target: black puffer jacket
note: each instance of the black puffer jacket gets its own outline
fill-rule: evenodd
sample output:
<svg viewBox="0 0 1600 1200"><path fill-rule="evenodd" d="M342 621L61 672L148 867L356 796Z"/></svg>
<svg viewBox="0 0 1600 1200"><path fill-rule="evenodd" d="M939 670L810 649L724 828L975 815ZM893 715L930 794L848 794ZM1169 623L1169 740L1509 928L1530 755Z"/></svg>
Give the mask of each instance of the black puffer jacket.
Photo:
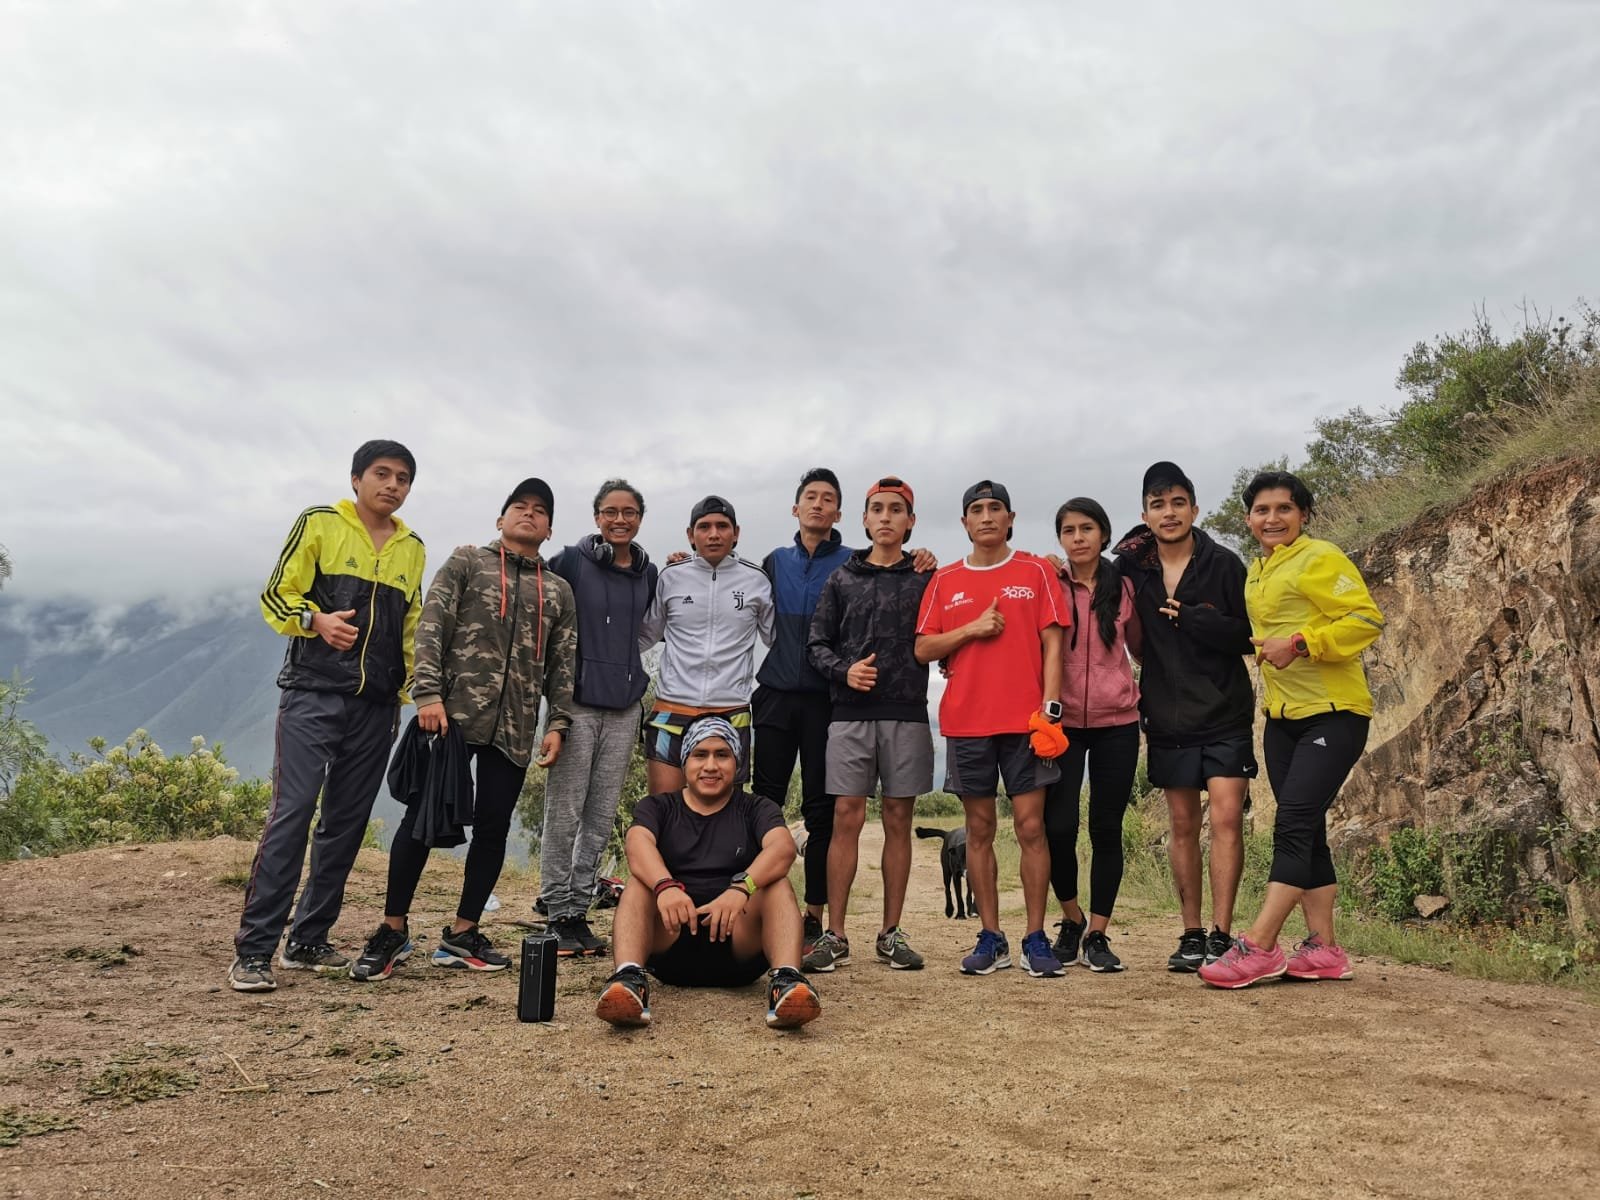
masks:
<svg viewBox="0 0 1600 1200"><path fill-rule="evenodd" d="M1140 698L1141 723L1151 744L1166 746L1198 745L1252 732L1255 697L1243 656L1254 652L1244 597L1245 567L1240 558L1198 529L1193 530L1194 553L1175 590L1181 616L1175 621L1160 613L1168 597L1155 538L1146 526L1138 526L1116 546L1117 561L1125 577L1133 582L1136 608L1144 632Z"/></svg>
<svg viewBox="0 0 1600 1200"><path fill-rule="evenodd" d="M829 680L834 720L890 720L928 722L928 666L915 660L916 623L922 598L933 574L913 571L911 555L903 554L899 562L886 568L868 562L868 550L857 550L825 582L810 629L807 650L811 664ZM870 692L856 691L846 682L849 666L871 654L876 654L877 683Z"/></svg>

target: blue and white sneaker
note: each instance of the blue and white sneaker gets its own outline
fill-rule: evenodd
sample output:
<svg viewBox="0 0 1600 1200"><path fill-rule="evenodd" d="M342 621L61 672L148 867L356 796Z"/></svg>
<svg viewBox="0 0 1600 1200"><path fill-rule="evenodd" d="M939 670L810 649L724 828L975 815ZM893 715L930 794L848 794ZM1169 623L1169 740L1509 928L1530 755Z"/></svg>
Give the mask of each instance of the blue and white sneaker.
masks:
<svg viewBox="0 0 1600 1200"><path fill-rule="evenodd" d="M1022 942L1022 951L1027 973L1032 977L1059 977L1065 974L1062 962L1058 959L1045 933L1041 930L1026 934Z"/></svg>
<svg viewBox="0 0 1600 1200"><path fill-rule="evenodd" d="M973 952L963 958L960 967L961 973L971 975L988 975L999 969L1009 968L1013 965L1009 953L1009 945L1003 933L982 929L979 935Z"/></svg>

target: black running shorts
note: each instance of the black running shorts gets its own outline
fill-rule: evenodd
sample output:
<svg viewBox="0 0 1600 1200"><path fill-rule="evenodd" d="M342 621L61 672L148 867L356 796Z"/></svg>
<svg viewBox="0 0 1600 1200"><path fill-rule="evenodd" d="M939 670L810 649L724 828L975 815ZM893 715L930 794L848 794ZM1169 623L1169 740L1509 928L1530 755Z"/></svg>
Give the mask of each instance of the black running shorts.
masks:
<svg viewBox="0 0 1600 1200"><path fill-rule="evenodd" d="M1147 749L1147 770L1151 786L1174 789L1206 789L1208 780L1215 778L1255 778L1258 773L1252 735L1247 733L1202 744L1183 746L1162 746L1150 742Z"/></svg>
<svg viewBox="0 0 1600 1200"><path fill-rule="evenodd" d="M734 956L732 940L712 941L707 924L701 924L695 935L681 929L677 940L665 951L651 956L645 966L660 981L669 985L689 987L744 987L769 972L770 964L763 954L742 961Z"/></svg>

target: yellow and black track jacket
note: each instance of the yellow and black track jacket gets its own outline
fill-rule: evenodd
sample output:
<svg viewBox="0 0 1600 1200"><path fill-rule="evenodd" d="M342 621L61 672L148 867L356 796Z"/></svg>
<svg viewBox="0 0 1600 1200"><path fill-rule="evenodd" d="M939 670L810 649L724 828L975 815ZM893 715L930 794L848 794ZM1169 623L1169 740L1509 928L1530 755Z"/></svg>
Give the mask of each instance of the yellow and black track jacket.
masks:
<svg viewBox="0 0 1600 1200"><path fill-rule="evenodd" d="M413 670L415 630L420 616L425 564L424 543L403 522L394 517L395 530L378 553L351 500L343 499L333 505L308 508L296 520L259 601L266 622L291 640L277 683L282 688L351 693L378 701L406 703ZM341 653L301 627L300 616L307 609L324 612L355 611L349 621L360 630L355 646Z"/></svg>
<svg viewBox="0 0 1600 1200"><path fill-rule="evenodd" d="M1374 708L1359 655L1380 636L1385 622L1356 566L1334 544L1302 535L1291 544L1277 547L1269 557L1257 557L1250 565L1244 592L1254 635L1261 638L1304 636L1309 654L1281 670L1263 662L1260 669L1265 688L1264 710L1269 718L1299 719L1333 711L1347 711L1370 717Z"/></svg>

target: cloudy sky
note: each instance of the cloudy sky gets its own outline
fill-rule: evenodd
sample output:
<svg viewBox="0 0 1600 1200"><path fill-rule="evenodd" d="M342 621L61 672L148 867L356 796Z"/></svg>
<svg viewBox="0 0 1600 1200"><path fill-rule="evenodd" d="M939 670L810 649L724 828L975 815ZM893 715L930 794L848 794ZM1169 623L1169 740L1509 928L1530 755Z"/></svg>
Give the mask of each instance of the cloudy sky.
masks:
<svg viewBox="0 0 1600 1200"><path fill-rule="evenodd" d="M1524 300L1561 311L1600 289L1600 52L1595 5L1144 5L1136 18L1059 3L302 3L0 2L0 538L17 562L7 595L133 597L257 584L298 509L346 493L349 452L368 436L399 437L417 452L420 478L404 512L440 562L449 545L487 537L508 485L533 472L554 483L559 541L586 533L594 484L620 472L647 493L644 544L659 556L679 545L691 501L716 490L739 505L747 551L788 539L793 480L814 463L838 469L853 513L870 477L901 472L919 489L920 541L956 556L959 490L981 476L1010 483L1027 545L1046 548L1055 504L1078 492L1102 497L1120 526L1134 518L1139 473L1155 457L1177 457L1214 501L1238 466L1303 446L1316 416L1392 402L1395 370L1414 341L1468 325L1475 304L1508 325Z"/></svg>

